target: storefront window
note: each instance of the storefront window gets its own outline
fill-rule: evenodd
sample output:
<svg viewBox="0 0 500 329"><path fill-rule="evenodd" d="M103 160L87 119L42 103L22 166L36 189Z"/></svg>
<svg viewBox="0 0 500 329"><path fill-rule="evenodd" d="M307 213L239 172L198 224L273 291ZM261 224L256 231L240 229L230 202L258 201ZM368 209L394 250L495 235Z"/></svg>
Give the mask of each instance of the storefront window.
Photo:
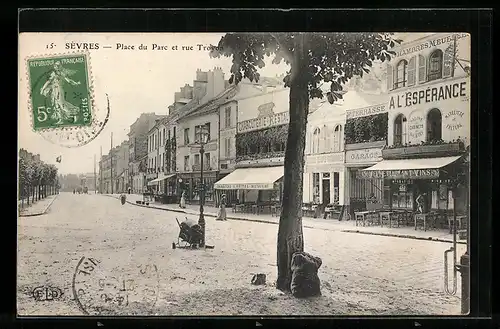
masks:
<svg viewBox="0 0 500 329"><path fill-rule="evenodd" d="M403 114L399 114L396 118L394 124L394 145L402 145L406 144L407 140L407 120L405 116Z"/></svg>
<svg viewBox="0 0 500 329"><path fill-rule="evenodd" d="M205 200L208 201L214 201L215 194L214 191L214 187L215 179L213 178L204 178L205 190Z"/></svg>
<svg viewBox="0 0 500 329"><path fill-rule="evenodd" d="M333 177L334 192L334 196L333 201L334 203L339 202L339 174L338 172L334 172Z"/></svg>
<svg viewBox="0 0 500 329"><path fill-rule="evenodd" d="M398 184L393 192L392 199L392 207L394 208L398 208L413 209L413 192L407 184Z"/></svg>
<svg viewBox="0 0 500 329"><path fill-rule="evenodd" d="M320 197L320 174L318 173L313 173L313 202L315 203L319 203Z"/></svg>
<svg viewBox="0 0 500 329"><path fill-rule="evenodd" d="M439 109L433 108L435 109L430 110L428 114L427 115L427 141L438 141L442 139L442 117L441 113Z"/></svg>

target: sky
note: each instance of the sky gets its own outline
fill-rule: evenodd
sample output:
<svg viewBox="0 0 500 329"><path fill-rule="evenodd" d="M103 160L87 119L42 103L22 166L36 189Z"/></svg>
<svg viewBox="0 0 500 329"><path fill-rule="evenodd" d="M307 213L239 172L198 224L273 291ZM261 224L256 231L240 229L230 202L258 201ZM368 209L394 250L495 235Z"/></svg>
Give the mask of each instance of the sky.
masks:
<svg viewBox="0 0 500 329"><path fill-rule="evenodd" d="M109 151L111 144L111 133L113 133L113 147L126 140L130 125L144 112L154 112L158 114L167 114L168 106L172 104L175 92L186 84L193 85L197 68L206 71L220 66L228 79L231 65L231 58L210 59L208 51L198 50L198 45L216 45L223 34L209 33L48 33L21 33L19 39L19 90L18 141L19 147L40 155L42 161L56 165L61 174L94 172L94 163L97 167L101 148L104 155ZM89 50L96 108L100 111L106 111L106 94L109 95L111 112L108 123L99 136L86 145L74 148L62 147L46 140L32 130L31 117L28 108L28 85L25 61L27 57L58 53L66 53L72 50L65 49L67 44L79 44L84 43L99 43L99 49ZM274 65L269 58L264 68L259 71L261 75L273 77L284 73L287 69L286 64ZM152 49L153 44L160 46L167 46L168 50ZM116 49L119 43L125 48L133 45L135 49ZM181 50L182 46L193 46L193 50ZM147 50L138 50L140 44L147 45ZM418 36L406 34L402 38L414 38ZM61 164L55 161L58 156L62 156ZM172 45L178 45L178 50L171 50ZM107 44L113 47L109 49L104 48Z"/></svg>
<svg viewBox="0 0 500 329"><path fill-rule="evenodd" d="M168 106L173 103L174 93L186 84L192 85L198 68L205 71L221 66L227 80L232 58L211 59L206 51L196 49L198 44L208 45L217 44L223 34L196 33L133 34L67 33L22 33L20 37L19 45L20 61L19 129L18 139L19 147L24 148L33 153L39 153L43 162L56 164L61 174L94 172L94 155L99 162L101 146L104 155L110 150L112 133L114 146L127 139L127 135L130 125L144 112L154 112L158 114L167 114ZM106 102L105 93L109 95L111 112L108 123L100 135L88 144L77 148L65 148L47 141L32 130L28 103L25 59L29 56L51 53L64 53L71 50L64 49L67 42L91 42L100 44L99 50L90 50L90 60L93 79L96 107L101 111L106 111ZM264 76L276 76L286 71L286 65L272 65L269 60L260 72ZM167 46L178 45L178 49L184 46L194 46L193 50L151 50L152 44ZM119 50L115 48L117 43L136 46L134 50ZM148 50L137 50L139 44L148 45ZM56 49L47 52L46 46L52 44ZM63 162L57 164L55 160L60 154ZM114 49L104 49L102 45L112 45Z"/></svg>

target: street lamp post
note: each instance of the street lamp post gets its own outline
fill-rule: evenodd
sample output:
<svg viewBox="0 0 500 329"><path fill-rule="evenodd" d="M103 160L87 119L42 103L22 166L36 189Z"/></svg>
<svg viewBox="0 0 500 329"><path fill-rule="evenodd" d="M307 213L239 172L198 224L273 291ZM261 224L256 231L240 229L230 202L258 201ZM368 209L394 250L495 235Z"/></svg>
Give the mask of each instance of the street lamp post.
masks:
<svg viewBox="0 0 500 329"><path fill-rule="evenodd" d="M203 177L203 172L204 168L203 164L204 160L204 146L207 141L208 135L205 131L203 126L200 130L199 142L200 146L199 154L200 152L200 183L199 187L200 195L200 207L199 211L200 211L198 223L200 227L202 236L201 235L200 247L205 247L205 226L204 209L205 189Z"/></svg>

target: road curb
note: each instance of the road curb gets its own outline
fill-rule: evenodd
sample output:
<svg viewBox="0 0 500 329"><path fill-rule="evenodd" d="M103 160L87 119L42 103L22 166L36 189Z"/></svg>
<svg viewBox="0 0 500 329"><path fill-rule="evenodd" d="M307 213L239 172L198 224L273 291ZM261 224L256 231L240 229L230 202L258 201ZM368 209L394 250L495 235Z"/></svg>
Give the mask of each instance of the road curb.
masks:
<svg viewBox="0 0 500 329"><path fill-rule="evenodd" d="M429 238L420 237L408 235L385 233L365 232L357 230L344 230L332 229L321 227L321 228L303 224L303 228L316 229L348 233L353 233L382 236L412 239L418 240L440 242L451 243L454 241L450 240L442 239L429 237ZM170 209L153 206L149 206L126 201L126 203L136 206L147 208L173 212L182 213L190 215L196 215L199 213L194 213L183 210L179 210L171 208ZM257 219L248 219L236 217L227 216L226 218L230 220L236 220L241 221L254 222L278 225L279 222ZM210 213L206 213L203 215L210 217L216 218L218 216ZM105 195L119 200L119 198L111 195L103 194ZM465 242L457 241L458 244L465 244Z"/></svg>
<svg viewBox="0 0 500 329"><path fill-rule="evenodd" d="M420 240L438 242L453 243L453 241L452 240L429 237L428 238L409 235L398 234L384 233L369 232L356 230L341 230L341 232L349 233L353 233L371 235L383 236L401 238ZM457 241L458 244L466 244L465 242L461 241Z"/></svg>
<svg viewBox="0 0 500 329"><path fill-rule="evenodd" d="M40 212L31 214L21 215L19 212L19 217L31 217L43 215L47 213L53 203L57 198L59 195L60 194L56 194L54 198L52 200L46 207L43 212Z"/></svg>

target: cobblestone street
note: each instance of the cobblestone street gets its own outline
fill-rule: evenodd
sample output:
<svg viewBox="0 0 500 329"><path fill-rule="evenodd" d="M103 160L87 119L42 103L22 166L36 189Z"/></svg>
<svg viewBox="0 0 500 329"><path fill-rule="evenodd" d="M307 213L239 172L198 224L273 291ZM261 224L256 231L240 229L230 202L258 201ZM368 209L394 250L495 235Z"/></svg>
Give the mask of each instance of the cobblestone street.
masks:
<svg viewBox="0 0 500 329"><path fill-rule="evenodd" d="M460 314L460 277L458 277L458 290L455 296L446 295L443 285L443 252L452 245L447 243L342 232L317 228L304 228L305 250L323 259L319 274L322 284L323 297L301 300L279 293L273 286L276 276L276 251L277 225L245 221L219 222L207 216L206 244L215 245L215 249L199 250L172 249L172 242L176 242L179 231L175 218L182 220L187 216L196 219L195 215L170 212L127 204L123 205L116 199L100 195L61 193L54 202L46 215L18 218L18 314L23 315L82 315L82 311L74 300L72 286L76 269L81 257L92 257L100 261L101 275L127 279L136 275L138 267L150 264L158 269L158 289L156 301L137 302L134 314L182 315L230 315L234 314L297 315L363 314L370 315ZM59 287L63 293L61 299L49 301L35 301L32 294L33 289L40 286ZM252 273L266 273L268 285L254 287L250 283ZM118 306L112 306L112 314L131 314ZM459 245L458 255L462 255L466 245ZM89 297L95 304L100 297L96 295Z"/></svg>

